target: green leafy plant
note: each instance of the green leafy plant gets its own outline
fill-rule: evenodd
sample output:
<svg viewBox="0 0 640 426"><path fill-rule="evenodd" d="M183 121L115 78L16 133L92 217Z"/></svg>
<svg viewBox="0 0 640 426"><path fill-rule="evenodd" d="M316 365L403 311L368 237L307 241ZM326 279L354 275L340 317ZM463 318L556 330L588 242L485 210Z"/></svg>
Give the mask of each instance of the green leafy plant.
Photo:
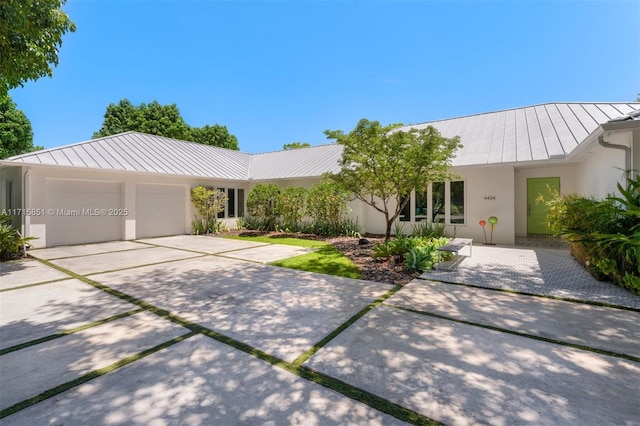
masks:
<svg viewBox="0 0 640 426"><path fill-rule="evenodd" d="M198 211L199 217L197 214L192 224L192 233L197 235L201 234L218 233L224 228L223 224L217 220L218 213L224 212L227 200L227 196L223 190L207 187L201 185L191 189L191 198L192 202Z"/></svg>
<svg viewBox="0 0 640 426"><path fill-rule="evenodd" d="M308 191L304 187L290 186L281 191L276 203L276 209L283 226L291 231L297 231L300 227L301 222L305 214L305 209Z"/></svg>
<svg viewBox="0 0 640 426"><path fill-rule="evenodd" d="M422 221L415 224L413 228L412 236L416 237L429 238L437 238L446 236L445 229L446 225L443 223L433 223Z"/></svg>
<svg viewBox="0 0 640 426"><path fill-rule="evenodd" d="M640 176L632 177L629 173L625 185L617 184L618 196L610 196L603 200L597 200L576 195L561 196L556 191L546 205L549 209L547 220L551 229L559 235L565 235L570 243L573 255L597 278L609 280L640 295Z"/></svg>
<svg viewBox="0 0 640 426"><path fill-rule="evenodd" d="M307 214L313 222L330 230L329 234L337 234L340 228L346 214L350 212L348 204L350 198L350 194L334 183L328 182L322 182L315 185L309 190L307 198Z"/></svg>
<svg viewBox="0 0 640 426"><path fill-rule="evenodd" d="M274 184L264 184L258 183L249 193L247 199L247 209L249 217L252 217L256 224L259 224L259 229L267 231L275 230L277 225L278 214L277 206L280 196L280 190L278 186Z"/></svg>
<svg viewBox="0 0 640 426"><path fill-rule="evenodd" d="M404 266L411 271L419 272L423 272L432 269L433 266L437 259L434 260L432 252L426 247L414 247L406 254L404 262Z"/></svg>
<svg viewBox="0 0 640 426"><path fill-rule="evenodd" d="M388 244L389 243L377 243L373 246L372 251L372 257L376 258L380 258L389 259L392 255L390 248Z"/></svg>
<svg viewBox="0 0 640 426"><path fill-rule="evenodd" d="M25 248L30 246L29 241L36 239L33 237L24 237L20 234L19 230L11 225L11 216L5 215L0 215L0 260L3 261L12 259L23 256Z"/></svg>
<svg viewBox="0 0 640 426"><path fill-rule="evenodd" d="M388 242L389 249L391 253L398 261L402 262L404 259L406 253L414 247L414 242L412 238L399 234L393 239Z"/></svg>

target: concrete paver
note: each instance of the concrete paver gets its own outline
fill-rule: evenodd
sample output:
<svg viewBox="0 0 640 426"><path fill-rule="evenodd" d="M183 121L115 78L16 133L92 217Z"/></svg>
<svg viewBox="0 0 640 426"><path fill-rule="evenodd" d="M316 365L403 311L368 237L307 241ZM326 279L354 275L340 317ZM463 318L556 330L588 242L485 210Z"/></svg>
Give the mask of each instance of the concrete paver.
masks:
<svg viewBox="0 0 640 426"><path fill-rule="evenodd" d="M71 279L30 287L21 288L0 293L0 348L4 349L19 344L68 330L138 308L134 305L106 293L76 279Z"/></svg>
<svg viewBox="0 0 640 426"><path fill-rule="evenodd" d="M640 313L636 312L538 297L518 295L456 285L420 280L414 280L384 302L386 304L435 314L457 319L506 329L574 344L640 357Z"/></svg>
<svg viewBox="0 0 640 426"><path fill-rule="evenodd" d="M192 250L204 253L213 254L267 245L264 243L238 240L201 235L200 236L192 235L178 235L176 236L142 239L137 241L151 244L187 250Z"/></svg>
<svg viewBox="0 0 640 426"><path fill-rule="evenodd" d="M127 250L132 250L148 248L148 245L138 243L130 241L112 241L114 242L99 243L82 245L64 246L55 247L42 249L30 250L29 254L40 259L48 260L69 257L83 256Z"/></svg>
<svg viewBox="0 0 640 426"><path fill-rule="evenodd" d="M441 422L457 425L471 424L522 425L633 424L640 418L640 406L638 402L638 384L640 380L640 365L631 361L580 350L404 311L383 305L363 317L338 336L305 363L309 367L386 398Z"/></svg>
<svg viewBox="0 0 640 426"><path fill-rule="evenodd" d="M522 292L604 303L640 309L640 297L612 283L597 281L573 257L567 249L511 246L473 246L473 257L467 257L460 263L458 272L438 271L427 271L420 276L425 279L448 282L470 284L485 287L513 290Z"/></svg>
<svg viewBox="0 0 640 426"><path fill-rule="evenodd" d="M70 276L64 273L32 259L22 259L20 260L5 262L0 262L0 290L4 290L17 287L66 278L70 278Z"/></svg>
<svg viewBox="0 0 640 426"><path fill-rule="evenodd" d="M136 267L142 265L169 261L190 258L200 256L196 253L161 247L154 247L146 246L148 248L131 251L123 251L91 255L87 256L67 258L52 260L51 263L76 273L83 275L119 269ZM37 252L33 255L37 258Z"/></svg>
<svg viewBox="0 0 640 426"><path fill-rule="evenodd" d="M306 247L298 247L279 244L270 244L270 245L234 251L233 252L225 253L224 256L234 258L262 263L267 263L290 258L312 252L314 249Z"/></svg>
<svg viewBox="0 0 640 426"><path fill-rule="evenodd" d="M0 409L3 409L88 373L93 370L106 367L120 360L189 332L188 330L148 312L143 312L137 314L56 339L6 354L0 357L0 369L2 376L2 392L0 392Z"/></svg>
<svg viewBox="0 0 640 426"><path fill-rule="evenodd" d="M92 279L178 315L286 360L291 361L362 309L391 289L391 285L303 272L218 257L204 257L167 264L149 266L130 270L94 275Z"/></svg>
<svg viewBox="0 0 640 426"><path fill-rule="evenodd" d="M395 425L403 423L392 417L316 384L302 379L246 354L200 335L195 336L90 382L3 419L4 426L29 424L144 425L182 424L189 425L218 425L249 424L282 425L286 424L315 425L345 424L356 425Z"/></svg>

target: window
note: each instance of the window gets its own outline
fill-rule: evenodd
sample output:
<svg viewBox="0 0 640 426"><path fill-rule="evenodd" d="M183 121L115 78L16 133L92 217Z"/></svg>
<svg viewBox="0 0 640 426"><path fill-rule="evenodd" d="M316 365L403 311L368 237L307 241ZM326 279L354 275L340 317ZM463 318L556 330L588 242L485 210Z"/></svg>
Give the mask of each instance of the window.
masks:
<svg viewBox="0 0 640 426"><path fill-rule="evenodd" d="M399 216L399 220L405 222L411 221L411 199L410 194L407 194L400 198L400 203L404 203L406 200L406 204L401 211Z"/></svg>
<svg viewBox="0 0 640 426"><path fill-rule="evenodd" d="M445 223L445 182L434 182L432 185L432 223Z"/></svg>
<svg viewBox="0 0 640 426"><path fill-rule="evenodd" d="M428 219L428 198L426 190L421 192L415 191L415 220L416 222Z"/></svg>
<svg viewBox="0 0 640 426"><path fill-rule="evenodd" d="M237 192L237 209L238 217L244 217L244 189L238 189Z"/></svg>
<svg viewBox="0 0 640 426"><path fill-rule="evenodd" d="M237 191L233 188L228 188L227 191L227 195L228 199L227 204L227 217L231 218L235 217L235 191Z"/></svg>
<svg viewBox="0 0 640 426"><path fill-rule="evenodd" d="M465 186L464 181L454 181L450 183L450 198L449 202L450 214L450 218L449 222L452 224L465 224Z"/></svg>
<svg viewBox="0 0 640 426"><path fill-rule="evenodd" d="M414 214L413 219L415 222L424 221L431 221L431 223L439 223L451 225L464 225L466 221L466 182L462 180L458 181L433 182L424 190L414 192L414 204L412 205ZM410 201L401 212L399 216L399 221L405 222L412 221L411 214Z"/></svg>

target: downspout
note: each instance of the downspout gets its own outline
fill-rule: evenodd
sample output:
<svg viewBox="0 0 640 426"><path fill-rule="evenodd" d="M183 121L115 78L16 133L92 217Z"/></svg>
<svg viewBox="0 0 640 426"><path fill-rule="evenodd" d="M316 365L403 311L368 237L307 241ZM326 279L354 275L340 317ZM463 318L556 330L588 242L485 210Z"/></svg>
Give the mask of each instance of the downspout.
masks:
<svg viewBox="0 0 640 426"><path fill-rule="evenodd" d="M627 146L614 144L604 141L604 135L600 135L597 140L599 145L605 148L617 149L625 151L625 174L631 170L631 148Z"/></svg>
<svg viewBox="0 0 640 426"><path fill-rule="evenodd" d="M23 196L22 200L23 214L23 224L22 228L23 236L30 236L30 216L25 213L30 209L30 205L28 201L30 196L30 174L32 170L32 166L28 166L23 178Z"/></svg>

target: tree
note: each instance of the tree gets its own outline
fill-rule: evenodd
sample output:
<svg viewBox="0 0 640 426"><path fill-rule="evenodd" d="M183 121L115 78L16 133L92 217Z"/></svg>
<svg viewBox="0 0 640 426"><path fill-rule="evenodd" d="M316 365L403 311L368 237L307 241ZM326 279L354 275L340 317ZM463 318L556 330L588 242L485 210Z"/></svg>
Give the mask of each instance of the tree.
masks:
<svg viewBox="0 0 640 426"><path fill-rule="evenodd" d="M237 137L229 133L227 127L215 123L213 126L207 125L199 128L197 127L191 128L191 134L188 140L199 143L209 145L235 150L239 150L239 147Z"/></svg>
<svg viewBox="0 0 640 426"><path fill-rule="evenodd" d="M0 95L0 159L22 154L42 149L42 147L33 146L33 135L31 123L23 112L17 109L16 105L8 94Z"/></svg>
<svg viewBox="0 0 640 426"><path fill-rule="evenodd" d="M292 143L284 144L283 146L283 150L288 150L304 148L312 146L309 143L305 142L294 142Z"/></svg>
<svg viewBox="0 0 640 426"><path fill-rule="evenodd" d="M201 128L191 128L182 117L176 104L162 105L156 100L148 104L133 105L128 99L121 99L118 104L109 104L106 110L102 127L93 134L93 138L104 137L129 131L134 131L226 148L239 150L237 137L230 134L225 126L216 124L212 126L207 125Z"/></svg>
<svg viewBox="0 0 640 426"><path fill-rule="evenodd" d="M0 5L0 94L6 93L10 89L22 86L29 80L36 80L45 76L51 77L53 73L52 66L58 66L58 50L62 43L62 36L69 31L75 32L76 26L60 8L67 0L3 0Z"/></svg>
<svg viewBox="0 0 640 426"><path fill-rule="evenodd" d="M103 137L128 131L134 131L184 140L188 139L190 135L190 128L181 116L178 108L175 104L169 105L161 105L155 100L149 104L142 103L138 106L133 105L128 99L123 99L117 104L109 104L106 111L102 128L93 134L93 138Z"/></svg>
<svg viewBox="0 0 640 426"><path fill-rule="evenodd" d="M379 122L362 119L348 135L339 130L335 131L327 130L326 135L344 147L342 157L340 161L341 171L335 174L330 174L329 178L359 199L384 215L386 223L385 239L390 239L392 225L410 198L403 196L415 189L422 189L430 182L442 181L454 177L449 171L454 153L461 145L458 138L445 138L432 126L423 129L397 130L401 125L397 124L382 126Z"/></svg>

